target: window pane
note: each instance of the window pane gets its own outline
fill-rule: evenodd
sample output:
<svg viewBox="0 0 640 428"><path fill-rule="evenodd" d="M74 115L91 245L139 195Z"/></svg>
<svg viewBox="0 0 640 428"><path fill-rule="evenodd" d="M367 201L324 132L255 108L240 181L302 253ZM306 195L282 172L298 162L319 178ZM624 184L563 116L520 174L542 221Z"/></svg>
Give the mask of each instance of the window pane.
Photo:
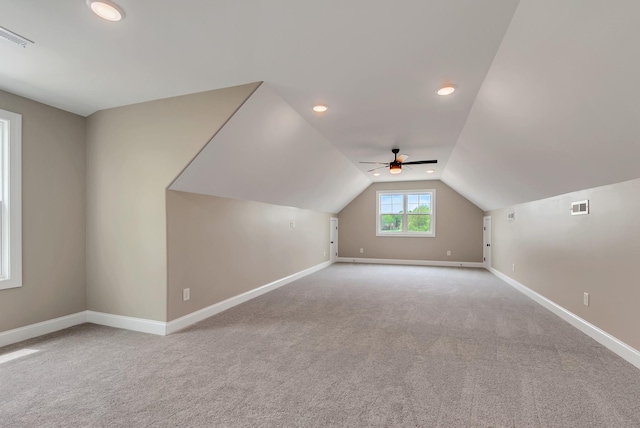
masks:
<svg viewBox="0 0 640 428"><path fill-rule="evenodd" d="M403 204L404 194L381 194L380 197L380 213L385 214L400 214L404 212Z"/></svg>
<svg viewBox="0 0 640 428"><path fill-rule="evenodd" d="M380 210L381 214L399 214L403 212L403 208L402 205L394 205L390 204L388 205L381 205Z"/></svg>
<svg viewBox="0 0 640 428"><path fill-rule="evenodd" d="M408 225L407 230L410 232L430 232L431 229L430 224L430 215L420 214L408 214Z"/></svg>
<svg viewBox="0 0 640 428"><path fill-rule="evenodd" d="M431 194L411 194L407 196L410 203L408 206L408 213L431 213Z"/></svg>
<svg viewBox="0 0 640 428"><path fill-rule="evenodd" d="M408 207L408 213L430 213L430 207L429 205L424 203L420 204L415 203L417 204L409 204Z"/></svg>
<svg viewBox="0 0 640 428"><path fill-rule="evenodd" d="M380 230L387 232L402 232L402 221L403 215L382 215L381 218Z"/></svg>

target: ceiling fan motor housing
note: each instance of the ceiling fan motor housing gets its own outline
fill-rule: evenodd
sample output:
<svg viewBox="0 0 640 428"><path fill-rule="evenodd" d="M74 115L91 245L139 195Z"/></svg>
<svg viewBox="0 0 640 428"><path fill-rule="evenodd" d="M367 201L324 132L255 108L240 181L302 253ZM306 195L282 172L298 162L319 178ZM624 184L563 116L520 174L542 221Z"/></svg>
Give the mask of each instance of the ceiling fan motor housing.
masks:
<svg viewBox="0 0 640 428"><path fill-rule="evenodd" d="M393 174L398 174L402 171L402 167L401 162L394 160L389 165L389 172Z"/></svg>

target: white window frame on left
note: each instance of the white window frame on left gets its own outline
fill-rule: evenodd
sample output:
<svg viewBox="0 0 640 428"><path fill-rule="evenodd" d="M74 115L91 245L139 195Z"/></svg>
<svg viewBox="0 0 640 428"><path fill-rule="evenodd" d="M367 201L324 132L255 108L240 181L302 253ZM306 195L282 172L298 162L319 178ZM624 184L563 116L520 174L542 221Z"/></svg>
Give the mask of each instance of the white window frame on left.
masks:
<svg viewBox="0 0 640 428"><path fill-rule="evenodd" d="M22 219L21 210L22 206L21 195L22 131L22 115L0 109L0 148L1 152L0 181L0 289L18 288L22 286Z"/></svg>

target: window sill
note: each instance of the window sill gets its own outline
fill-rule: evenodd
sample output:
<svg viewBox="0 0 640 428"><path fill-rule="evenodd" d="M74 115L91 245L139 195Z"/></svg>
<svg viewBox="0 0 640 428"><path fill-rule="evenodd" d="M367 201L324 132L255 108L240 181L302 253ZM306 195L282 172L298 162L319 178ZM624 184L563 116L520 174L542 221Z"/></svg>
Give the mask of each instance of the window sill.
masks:
<svg viewBox="0 0 640 428"><path fill-rule="evenodd" d="M435 233L433 234L408 233L384 233L378 232L377 231L376 236L381 237L402 237L423 238L434 238L436 237Z"/></svg>

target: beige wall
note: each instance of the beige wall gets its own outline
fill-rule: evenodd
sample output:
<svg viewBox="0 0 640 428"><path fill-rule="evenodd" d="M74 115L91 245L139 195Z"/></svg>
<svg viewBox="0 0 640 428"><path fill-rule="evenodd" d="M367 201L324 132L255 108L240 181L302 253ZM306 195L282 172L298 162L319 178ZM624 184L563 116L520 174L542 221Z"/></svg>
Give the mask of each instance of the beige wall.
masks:
<svg viewBox="0 0 640 428"><path fill-rule="evenodd" d="M339 257L440 261L482 262L482 227L483 211L439 180L423 181L375 183L370 186L339 213ZM412 189L436 189L436 238L397 237L376 237L376 190L410 190ZM451 250L451 256L446 255L447 250ZM359 252L360 248L364 248L364 254Z"/></svg>
<svg viewBox="0 0 640 428"><path fill-rule="evenodd" d="M19 288L0 290L0 332L86 310L85 264L85 118L5 92L0 91L0 108L22 114L22 212L23 286Z"/></svg>
<svg viewBox="0 0 640 428"><path fill-rule="evenodd" d="M329 232L330 214L296 208L174 191L167 191L168 259L168 317L169 321L229 298L327 261L329 250ZM182 288L190 288L191 299L186 302L182 301ZM290 227L291 220L295 221L295 228Z"/></svg>
<svg viewBox="0 0 640 428"><path fill-rule="evenodd" d="M257 87L256 83L246 85L104 110L91 115L87 120L87 281L89 310L161 321L165 321L167 316L167 270L165 190L173 180Z"/></svg>
<svg viewBox="0 0 640 428"><path fill-rule="evenodd" d="M640 312L637 305L640 300L640 282L638 278L638 263L640 259L640 223L637 218L640 213L640 179L586 190L489 212L492 218L492 266L498 270L635 348L640 350ZM590 215L570 216L570 203L590 199ZM583 305L583 292L590 292L591 300L589 308ZM507 221L507 214L515 211L516 221Z"/></svg>

